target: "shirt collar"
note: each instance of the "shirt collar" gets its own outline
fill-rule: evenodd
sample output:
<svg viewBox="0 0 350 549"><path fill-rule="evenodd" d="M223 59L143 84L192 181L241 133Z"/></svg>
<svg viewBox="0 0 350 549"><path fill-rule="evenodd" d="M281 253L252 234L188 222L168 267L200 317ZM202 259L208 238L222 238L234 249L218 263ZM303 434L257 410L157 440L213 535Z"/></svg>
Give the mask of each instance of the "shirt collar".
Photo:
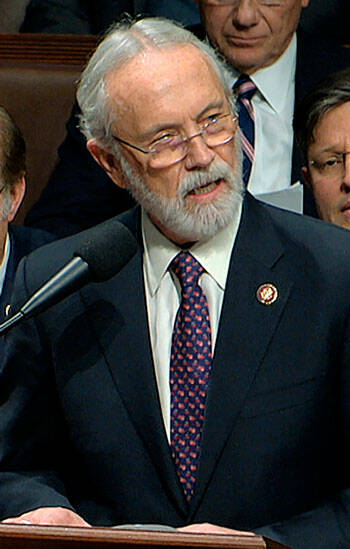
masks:
<svg viewBox="0 0 350 549"><path fill-rule="evenodd" d="M11 245L10 242L9 234L7 231L3 258L0 264L0 292L1 294L3 288L6 272L8 262L10 253L10 249Z"/></svg>
<svg viewBox="0 0 350 549"><path fill-rule="evenodd" d="M200 263L208 274L213 278L222 289L225 289L227 275L233 246L237 234L241 216L242 206L240 205L236 212L234 217L227 227L217 233L208 240L194 244L191 248L190 252ZM142 209L142 232L144 247L144 263L146 271L145 281L148 286L148 290L153 297L159 287L162 279L168 272L168 268L172 260L181 250L177 245L170 241L154 226L146 212Z"/></svg>
<svg viewBox="0 0 350 549"><path fill-rule="evenodd" d="M256 85L260 93L277 113L283 113L291 87L292 85L294 90L296 63L296 59L297 39L295 33L290 43L282 55L276 62L269 66L261 69L251 75L251 79ZM234 79L233 84L238 79L239 73L233 68Z"/></svg>

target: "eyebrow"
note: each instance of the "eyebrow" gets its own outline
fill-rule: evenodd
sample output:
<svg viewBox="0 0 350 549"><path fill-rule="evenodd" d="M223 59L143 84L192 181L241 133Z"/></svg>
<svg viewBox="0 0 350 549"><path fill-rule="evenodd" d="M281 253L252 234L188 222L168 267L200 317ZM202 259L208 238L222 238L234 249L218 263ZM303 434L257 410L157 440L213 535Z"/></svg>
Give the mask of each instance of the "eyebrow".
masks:
<svg viewBox="0 0 350 549"><path fill-rule="evenodd" d="M172 123L160 123L153 126L148 129L140 138L142 140L146 140L150 138L154 135L163 130L170 129L177 129L180 125L176 123ZM213 109L221 109L224 105L225 98L220 98L222 99L213 101L208 104L200 111L196 117L197 120L201 118L205 114L209 111Z"/></svg>
<svg viewBox="0 0 350 549"><path fill-rule="evenodd" d="M224 99L223 98L220 100L211 102L201 111L197 117L197 119L202 117L204 114L213 109L219 109L223 107L224 103Z"/></svg>
<svg viewBox="0 0 350 549"><path fill-rule="evenodd" d="M350 150L348 151L341 151L338 149L334 147L328 147L323 149L317 153L321 155L324 154L334 154L340 156L346 154L350 154Z"/></svg>

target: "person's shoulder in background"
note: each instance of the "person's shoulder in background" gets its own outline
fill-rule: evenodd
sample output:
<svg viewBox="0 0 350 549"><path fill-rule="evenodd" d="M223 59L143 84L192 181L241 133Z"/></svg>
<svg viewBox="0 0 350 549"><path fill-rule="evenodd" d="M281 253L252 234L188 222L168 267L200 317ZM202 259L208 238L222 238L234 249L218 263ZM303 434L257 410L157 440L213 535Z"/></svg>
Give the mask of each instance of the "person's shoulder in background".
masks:
<svg viewBox="0 0 350 549"><path fill-rule="evenodd" d="M117 187L92 157L86 147L86 140L77 126L78 122L77 114L79 111L77 103L67 124L67 136L59 148L59 161L47 185L36 203L27 214L25 221L26 225L46 230L60 237L64 237L73 234L97 224L132 207L134 202L128 192Z"/></svg>
<svg viewBox="0 0 350 549"><path fill-rule="evenodd" d="M25 17L19 32L44 33L83 34L99 34L103 32L124 13L133 14L133 0L100 0L97 2L94 0L31 0L27 7Z"/></svg>
<svg viewBox="0 0 350 549"><path fill-rule="evenodd" d="M16 271L19 263L23 257L29 254L33 251L51 242L57 238L53 235L47 232L41 230L28 227L10 225L8 230L10 241L10 253L6 269L5 277L0 296L0 323L4 320L9 311L8 306L10 302ZM2 340L0 337L0 356L3 349Z"/></svg>
<svg viewBox="0 0 350 549"><path fill-rule="evenodd" d="M87 34L91 34L91 29L88 17L87 3L79 0L31 0L27 7L24 20L20 28L20 32L41 33Z"/></svg>
<svg viewBox="0 0 350 549"><path fill-rule="evenodd" d="M165 0L100 0L96 3L96 0L31 0L26 10L25 18L21 27L20 32L79 34L100 34L106 31L114 22L119 20L125 14L134 15L161 16L178 21L185 25L191 25L199 22L199 12L198 7L193 0L173 0L169 2Z"/></svg>
<svg viewBox="0 0 350 549"><path fill-rule="evenodd" d="M47 243L51 242L57 239L57 236L44 230L24 226L16 225L9 225L9 232L11 240L16 250L16 254L21 257L28 254Z"/></svg>
<svg viewBox="0 0 350 549"><path fill-rule="evenodd" d="M24 19L25 15L25 11L28 4L30 0L1 0L0 5L0 33L17 33Z"/></svg>
<svg viewBox="0 0 350 549"><path fill-rule="evenodd" d="M350 49L325 37L318 37L300 27L297 32L298 39L297 46L297 61L295 82L296 88L296 104L319 82L330 74L346 68L350 65Z"/></svg>
<svg viewBox="0 0 350 549"><path fill-rule="evenodd" d="M350 7L349 0L312 0L307 8L302 10L300 24L300 28L310 33L315 37L331 41L337 44L350 44L350 29L349 25Z"/></svg>

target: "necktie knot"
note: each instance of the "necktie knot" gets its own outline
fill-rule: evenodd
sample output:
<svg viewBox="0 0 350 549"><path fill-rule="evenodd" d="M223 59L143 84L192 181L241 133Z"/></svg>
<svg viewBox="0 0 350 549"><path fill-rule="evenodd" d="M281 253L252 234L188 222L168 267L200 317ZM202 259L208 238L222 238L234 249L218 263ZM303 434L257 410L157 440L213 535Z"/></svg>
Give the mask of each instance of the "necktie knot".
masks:
<svg viewBox="0 0 350 549"><path fill-rule="evenodd" d="M251 80L249 76L242 73L235 84L233 88L237 96L238 100L244 99L251 100L257 89L255 83Z"/></svg>
<svg viewBox="0 0 350 549"><path fill-rule="evenodd" d="M204 269L200 263L193 257L191 253L182 251L174 258L170 266L171 269L178 278L180 282L183 292L186 288L187 292L191 287L197 286L200 277L203 273Z"/></svg>

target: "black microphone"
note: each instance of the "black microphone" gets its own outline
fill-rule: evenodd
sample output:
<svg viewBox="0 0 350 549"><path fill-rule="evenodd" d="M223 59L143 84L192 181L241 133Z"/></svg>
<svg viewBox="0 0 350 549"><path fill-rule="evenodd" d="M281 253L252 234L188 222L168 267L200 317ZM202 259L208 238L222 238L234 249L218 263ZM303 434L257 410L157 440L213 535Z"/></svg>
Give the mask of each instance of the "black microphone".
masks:
<svg viewBox="0 0 350 549"><path fill-rule="evenodd" d="M0 325L0 335L4 334L13 326L23 320L38 314L67 297L90 282L102 282L111 278L121 270L137 252L137 241L127 227L113 218L87 231L85 239L73 254L73 258L31 296L16 314Z"/></svg>

